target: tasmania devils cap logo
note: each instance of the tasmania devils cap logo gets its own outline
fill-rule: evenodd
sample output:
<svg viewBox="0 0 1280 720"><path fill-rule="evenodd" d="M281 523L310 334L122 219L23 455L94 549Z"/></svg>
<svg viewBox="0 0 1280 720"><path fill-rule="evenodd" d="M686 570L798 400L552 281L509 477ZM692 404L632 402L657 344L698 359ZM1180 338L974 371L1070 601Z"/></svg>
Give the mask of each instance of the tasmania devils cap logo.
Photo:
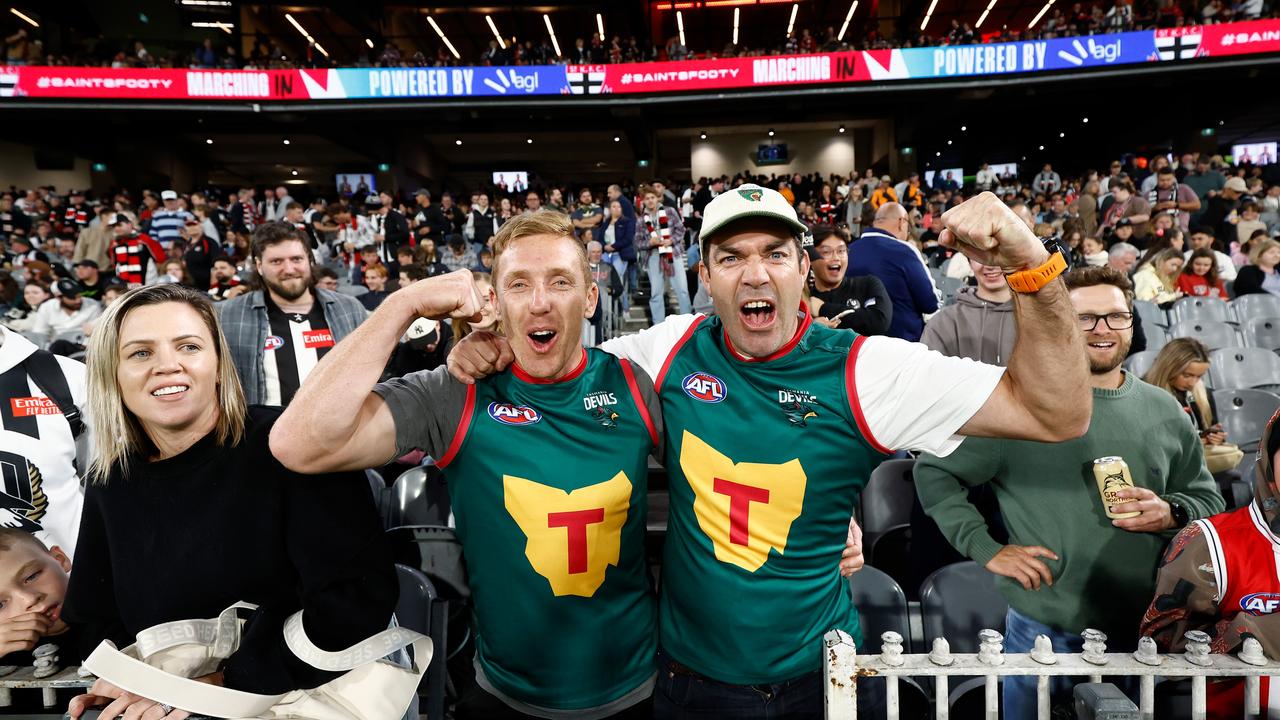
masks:
<svg viewBox="0 0 1280 720"><path fill-rule="evenodd" d="M749 201L756 202L761 202L763 199L763 194L761 190L757 189L742 189L738 191L740 196Z"/></svg>
<svg viewBox="0 0 1280 720"><path fill-rule="evenodd" d="M507 403L493 402L488 407L488 414L495 420L501 423L515 426L532 425L538 423L542 418L541 414L532 407Z"/></svg>
<svg viewBox="0 0 1280 720"><path fill-rule="evenodd" d="M727 389L724 383L716 376L703 372L694 372L685 377L681 385L685 393L693 399L709 403L718 403L724 400L727 394Z"/></svg>

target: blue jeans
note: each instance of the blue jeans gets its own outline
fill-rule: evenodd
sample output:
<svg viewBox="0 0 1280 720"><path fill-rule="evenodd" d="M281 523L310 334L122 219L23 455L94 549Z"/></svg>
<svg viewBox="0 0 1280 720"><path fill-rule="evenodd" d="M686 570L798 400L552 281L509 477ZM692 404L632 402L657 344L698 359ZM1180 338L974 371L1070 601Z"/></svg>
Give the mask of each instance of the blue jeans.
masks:
<svg viewBox="0 0 1280 720"><path fill-rule="evenodd" d="M634 285L628 272L629 268L634 265L634 262L623 259L619 253L607 253L608 261L617 272L623 285L623 291L620 299L623 313L629 312L630 304L630 294Z"/></svg>
<svg viewBox="0 0 1280 720"><path fill-rule="evenodd" d="M1078 653L1082 651L1083 641L1079 634L1064 633L1028 617L1011 608L1007 611L1005 635L1005 653L1028 653L1033 649L1036 636L1042 634L1049 636L1054 653ZM1003 681L1003 707L1004 717L1010 719L1035 718L1037 706L1036 697L1037 678L1033 676L1006 676ZM1072 702L1072 692L1075 685L1088 678L1056 676L1049 679L1049 687L1051 707ZM1136 701L1138 688L1137 678L1104 677L1105 681L1115 683L1119 689ZM1136 649L1136 640L1127 647L1114 647L1108 641L1108 652L1121 652Z"/></svg>
<svg viewBox="0 0 1280 720"><path fill-rule="evenodd" d="M661 323L665 318L665 301L666 281L670 281L671 285L675 290L677 298L678 312L682 314L690 314L691 306L686 275L679 258L675 258L675 268L672 276L668 277L663 274L660 264L660 254L656 249L650 252L648 262L648 269L651 295L650 300L650 306L654 325Z"/></svg>
<svg viewBox="0 0 1280 720"><path fill-rule="evenodd" d="M663 650L658 651L658 675L653 698L654 720L694 720L703 718L733 720L821 720L824 715L824 672L817 671L779 683L756 685L734 685L720 682L700 675L674 661ZM871 678L858 681L858 710L861 717L877 718L885 715L884 679Z"/></svg>

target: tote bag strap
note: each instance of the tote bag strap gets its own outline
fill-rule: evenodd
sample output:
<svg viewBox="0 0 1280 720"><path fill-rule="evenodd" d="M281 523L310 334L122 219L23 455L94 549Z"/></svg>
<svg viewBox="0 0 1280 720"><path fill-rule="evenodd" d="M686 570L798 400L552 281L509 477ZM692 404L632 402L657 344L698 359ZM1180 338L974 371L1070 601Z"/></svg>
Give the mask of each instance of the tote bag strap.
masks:
<svg viewBox="0 0 1280 720"><path fill-rule="evenodd" d="M300 611L287 618L284 627L284 635L287 647L296 657L317 669L330 672L345 672L390 655L409 646L415 646L414 665L423 666L429 663L432 646L429 638L417 632L401 627L389 628L343 650L337 651L326 651L316 646L306 635ZM420 655L425 647L426 657Z"/></svg>
<svg viewBox="0 0 1280 720"><path fill-rule="evenodd" d="M138 657L145 660L160 652L180 645L195 644L209 647L211 656L226 659L238 649L240 636L239 610L257 610L257 605L239 602L227 608L216 618L183 620L156 625L139 632L134 646Z"/></svg>

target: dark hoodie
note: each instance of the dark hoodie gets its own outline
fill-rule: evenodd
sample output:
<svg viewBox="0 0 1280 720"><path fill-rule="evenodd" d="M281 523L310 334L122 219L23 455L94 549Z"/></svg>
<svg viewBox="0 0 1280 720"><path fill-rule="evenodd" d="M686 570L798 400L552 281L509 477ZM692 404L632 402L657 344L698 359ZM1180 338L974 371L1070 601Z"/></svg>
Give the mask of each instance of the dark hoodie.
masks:
<svg viewBox="0 0 1280 720"><path fill-rule="evenodd" d="M997 304L978 298L976 288L966 287L961 289L954 304L943 308L929 320L924 329L921 340L928 347L949 356L970 358L984 363L1005 366L1013 349L1016 333L1012 300Z"/></svg>

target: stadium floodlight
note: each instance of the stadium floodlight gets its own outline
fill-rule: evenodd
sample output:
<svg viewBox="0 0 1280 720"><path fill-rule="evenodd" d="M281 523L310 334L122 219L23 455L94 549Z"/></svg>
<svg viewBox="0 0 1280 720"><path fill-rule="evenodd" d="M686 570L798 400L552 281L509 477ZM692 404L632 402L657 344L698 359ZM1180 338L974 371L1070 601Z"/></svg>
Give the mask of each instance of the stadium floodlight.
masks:
<svg viewBox="0 0 1280 720"><path fill-rule="evenodd" d="M700 134L700 139L705 140L706 140L708 136L706 132L702 131Z"/></svg>
<svg viewBox="0 0 1280 720"><path fill-rule="evenodd" d="M10 9L11 13L34 27L38 29L41 26L36 21L16 8L11 7Z"/></svg>
<svg viewBox="0 0 1280 720"><path fill-rule="evenodd" d="M323 46L316 41L313 45L317 51L318 51L327 58L330 57L329 53L322 47Z"/></svg>
<svg viewBox="0 0 1280 720"><path fill-rule="evenodd" d="M219 29L231 35L233 26L231 23L221 22L210 22L196 21L191 23L191 27L202 28L214 28Z"/></svg>
<svg viewBox="0 0 1280 720"><path fill-rule="evenodd" d="M432 16L427 17L428 22L444 44L455 58L460 60L461 58L460 54L443 32Z"/></svg>
<svg viewBox="0 0 1280 720"><path fill-rule="evenodd" d="M687 47L687 42L686 44L682 11L677 11L676 15L679 40L681 45Z"/></svg>
<svg viewBox="0 0 1280 720"><path fill-rule="evenodd" d="M374 45L373 41L369 38L365 38L365 42L369 49L374 49Z"/></svg>
<svg viewBox="0 0 1280 720"><path fill-rule="evenodd" d="M1038 13L1035 15L1027 27L1028 30L1032 29L1040 20L1054 3L1056 0L1048 0Z"/></svg>
<svg viewBox="0 0 1280 720"><path fill-rule="evenodd" d="M739 40L740 10L740 8L734 7L732 43L736 46Z"/></svg>
<svg viewBox="0 0 1280 720"><path fill-rule="evenodd" d="M549 14L544 14L543 16L553 47L557 57L562 57L562 53Z"/></svg>
<svg viewBox="0 0 1280 720"><path fill-rule="evenodd" d="M314 44L315 40L300 24L290 13L286 13L285 16L286 20L307 40L309 44Z"/></svg>
<svg viewBox="0 0 1280 720"><path fill-rule="evenodd" d="M850 7L841 27L837 37L837 41L842 41L858 5L858 0L854 0Z"/></svg>
<svg viewBox="0 0 1280 720"><path fill-rule="evenodd" d="M980 28L983 23L988 16L990 12L994 7L997 1L998 0L990 0L990 1L977 21L975 25L975 29Z"/></svg>
<svg viewBox="0 0 1280 720"><path fill-rule="evenodd" d="M605 37L602 14L598 12L596 15L597 27L598 33L602 41L604 41Z"/></svg>
<svg viewBox="0 0 1280 720"><path fill-rule="evenodd" d="M931 18L932 15L936 7L938 0L931 0L929 7L923 19L920 27L920 31L924 31Z"/></svg>
<svg viewBox="0 0 1280 720"><path fill-rule="evenodd" d="M207 7L229 7L234 4L230 0L181 0L180 4L184 6Z"/></svg>
<svg viewBox="0 0 1280 720"><path fill-rule="evenodd" d="M492 32L502 49L506 49L506 42L497 29L495 23L490 15L485 15L485 19Z"/></svg>
<svg viewBox="0 0 1280 720"><path fill-rule="evenodd" d="M797 17L799 4L794 2L791 12L787 28L786 37L790 38L793 34L795 22Z"/></svg>

